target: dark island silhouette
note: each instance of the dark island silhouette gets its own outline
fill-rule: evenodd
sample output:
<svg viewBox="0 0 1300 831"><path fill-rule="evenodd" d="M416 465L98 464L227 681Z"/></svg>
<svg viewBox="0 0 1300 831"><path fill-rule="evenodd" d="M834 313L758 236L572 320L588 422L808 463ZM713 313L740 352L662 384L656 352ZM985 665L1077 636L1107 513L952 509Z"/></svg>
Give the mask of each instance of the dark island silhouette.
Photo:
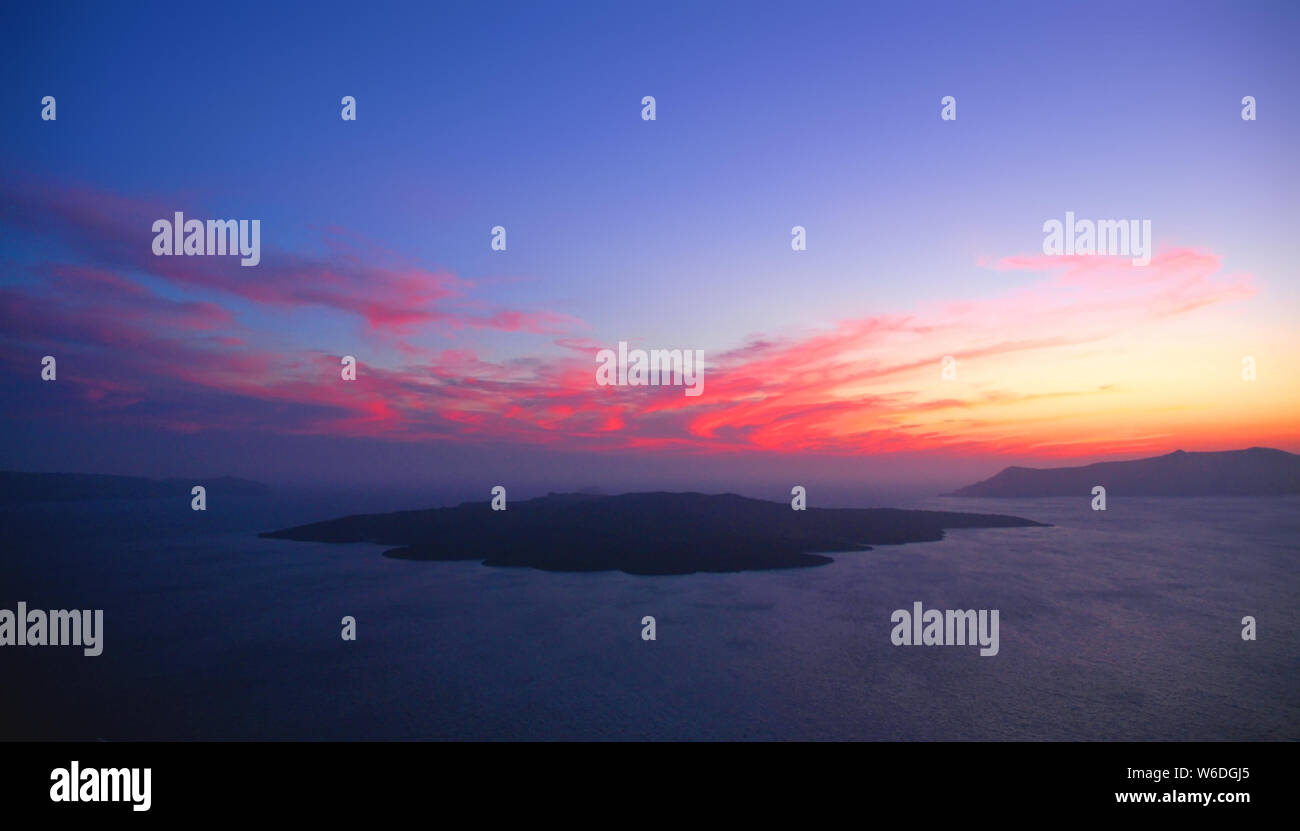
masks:
<svg viewBox="0 0 1300 831"><path fill-rule="evenodd" d="M383 554L405 560L481 560L485 565L528 567L550 571L621 571L638 575L668 575L807 567L830 563L833 559L817 552L868 551L871 546L942 540L945 529L1043 526L1037 522L1012 516L894 509L792 509L790 505L738 496L656 492L608 496L589 494L557 494L509 504L506 511L492 511L487 499L447 508L352 516L260 534L266 538L335 543L369 542L397 546Z"/></svg>
<svg viewBox="0 0 1300 831"><path fill-rule="evenodd" d="M1046 468L1008 467L993 477L945 495L959 497L1014 497L1021 498L1088 495L1095 485L1105 486L1108 495L1137 496L1272 496L1300 493L1300 455L1269 448L1254 447L1243 450L1214 452L1188 452L1180 450L1166 455L1129 461L1107 462L1078 467Z"/></svg>
<svg viewBox="0 0 1300 831"><path fill-rule="evenodd" d="M141 477L95 474L0 471L0 504L31 502L54 502L84 500L121 499L190 498L190 490L195 484L204 486L209 495L217 493L239 496L264 496L272 492L269 487L261 483L227 476L189 479L153 479Z"/></svg>

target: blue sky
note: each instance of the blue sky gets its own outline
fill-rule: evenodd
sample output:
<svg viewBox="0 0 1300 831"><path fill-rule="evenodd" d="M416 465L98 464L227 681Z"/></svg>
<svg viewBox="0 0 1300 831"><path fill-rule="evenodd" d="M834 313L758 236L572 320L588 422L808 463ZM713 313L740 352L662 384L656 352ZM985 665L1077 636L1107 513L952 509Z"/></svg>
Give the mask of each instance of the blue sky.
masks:
<svg viewBox="0 0 1300 831"><path fill-rule="evenodd" d="M725 352L756 338L798 337L865 315L918 315L936 302L985 301L1039 279L1037 272L989 270L980 261L1039 253L1042 221L1063 216L1152 218L1157 245L1211 250L1229 271L1250 273L1261 296L1243 326L1287 330L1297 308L1296 39L1300 10L1294 3L1028 3L678 4L310 4L49 4L4 10L0 147L4 174L184 209L194 216L259 217L266 246L327 259L326 229L341 228L407 262L471 283L474 302L500 308L553 311L576 321L565 335L609 344L620 339ZM267 347L328 351L359 332L345 311L268 306L246 297L224 297L242 327ZM509 331L481 335L460 330L407 333L421 349L468 349L493 362L563 354L563 347ZM61 243L0 226L7 261L30 264L57 257ZM172 300L204 300L203 288L136 270L130 278ZM58 97L57 128L34 117L46 93ZM807 226L809 251L791 254L790 226ZM1259 121L1242 122L1239 101L1247 93L1259 101ZM509 251L489 251L489 228L507 227ZM358 98L357 122L338 119L342 95ZM958 121L938 119L943 95L958 98ZM395 365L402 358L385 339L369 355ZM641 96L657 97L657 121L639 119ZM35 279L12 268L6 282Z"/></svg>

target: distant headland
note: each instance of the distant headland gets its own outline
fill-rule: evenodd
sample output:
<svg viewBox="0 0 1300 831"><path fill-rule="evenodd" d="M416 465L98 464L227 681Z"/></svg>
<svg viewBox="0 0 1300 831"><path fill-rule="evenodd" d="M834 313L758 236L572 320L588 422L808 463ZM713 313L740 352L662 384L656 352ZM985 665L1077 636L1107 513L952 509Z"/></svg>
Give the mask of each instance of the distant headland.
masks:
<svg viewBox="0 0 1300 831"><path fill-rule="evenodd" d="M945 496L1022 498L1088 495L1092 487L1102 485L1111 496L1268 496L1300 494L1300 455L1269 448L1254 447L1243 450L1214 452L1187 452L1180 450L1166 455L1129 461L1107 462L1077 467L1045 468L1008 467L989 479L964 487Z"/></svg>
<svg viewBox="0 0 1300 831"><path fill-rule="evenodd" d="M894 509L792 509L789 503L752 499L732 494L715 495L657 492L617 495L559 494L511 503L505 511L493 511L487 499L447 508L351 516L260 534L266 538L336 543L368 542L394 546L384 556L410 560L478 560L489 566L519 566L551 571L619 571L640 575L669 575L808 567L833 562L822 552L867 551L871 546L942 540L945 529L1030 527L1044 524L1012 516Z"/></svg>
<svg viewBox="0 0 1300 831"><path fill-rule="evenodd" d="M206 478L161 480L130 476L68 473L47 473L0 471L0 504L35 502L57 502L82 500L180 498L184 501L190 500L190 490L195 485L202 485L211 493L239 496L262 496L270 493L270 488L262 483L225 476Z"/></svg>

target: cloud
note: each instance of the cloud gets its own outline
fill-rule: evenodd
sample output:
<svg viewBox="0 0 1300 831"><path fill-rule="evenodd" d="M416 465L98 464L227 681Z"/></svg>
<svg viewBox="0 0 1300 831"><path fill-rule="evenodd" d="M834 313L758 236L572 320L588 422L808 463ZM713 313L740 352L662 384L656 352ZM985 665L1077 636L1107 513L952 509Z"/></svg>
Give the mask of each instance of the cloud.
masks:
<svg viewBox="0 0 1300 831"><path fill-rule="evenodd" d="M152 222L180 210L189 218L234 218L203 214L201 207L178 200L137 200L83 189L44 185L11 178L0 178L0 224L59 244L64 251L75 253L82 264L125 283L127 274L147 276L185 290L220 293L265 306L322 308L360 317L376 334L404 335L429 326L556 334L580 325L578 321L558 313L486 307L468 296L471 284L446 271L421 267L335 227L323 231L327 257L308 256L263 244L261 263L254 269L241 267L237 257L205 256L155 256L152 252Z"/></svg>
<svg viewBox="0 0 1300 831"><path fill-rule="evenodd" d="M4 390L11 420L56 418L180 431L216 430L469 443L514 442L556 448L687 453L816 453L848 455L910 451L1081 453L1100 443L1112 448L1167 441L1158 412L1123 412L1139 425L1131 435L1106 435L1081 443L1063 408L1116 401L1136 387L1122 367L1086 357L1081 350L1105 348L1114 338L1158 331L1163 322L1254 294L1249 275L1223 275L1219 256L1185 247L1157 253L1146 268L1108 257L1005 257L988 265L987 274L1015 271L1040 275L1036 281L981 298L893 313L852 316L813 332L764 332L706 359L704 396L686 397L681 387L599 387L595 382L595 351L611 345L575 332L582 324L558 313L497 308L474 296L472 283L441 270L424 268L338 229L328 229L321 257L265 248L261 266L243 270L233 257L153 257L149 227L173 208L82 190L39 187L12 180L0 181L0 224L54 244L33 261L15 265L0 292L0 321L6 337ZM342 313L356 318L376 343L394 346L387 361L361 359L356 382L341 380L339 357L302 326L285 347L280 312L293 309ZM431 331L480 333L489 340L440 350L411 344L408 338ZM488 358L503 347L491 335L506 332L534 336L535 354ZM32 392L43 353L60 357L59 389ZM946 383L939 374L944 356L956 358L960 380ZM1084 369L1068 376L1043 370L1065 359Z"/></svg>

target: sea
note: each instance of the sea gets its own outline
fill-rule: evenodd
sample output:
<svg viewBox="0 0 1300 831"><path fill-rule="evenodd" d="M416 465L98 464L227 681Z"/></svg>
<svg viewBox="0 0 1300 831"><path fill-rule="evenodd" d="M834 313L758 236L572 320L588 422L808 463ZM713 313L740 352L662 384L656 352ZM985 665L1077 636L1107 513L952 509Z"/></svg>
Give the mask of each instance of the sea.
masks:
<svg viewBox="0 0 1300 831"><path fill-rule="evenodd" d="M335 545L259 539L256 532L348 514L397 508L357 495L277 492L270 497L209 501L207 512L190 511L189 498L24 504L0 506L0 609L103 609L103 654L88 658L76 647L0 646L0 739L477 739L1086 740L1295 740L1300 738L1300 630L1298 624L1300 498L1109 499L1106 511L1092 511L1090 495L1067 499L907 499L887 506L1011 514L1052 524L1048 527L949 531L944 540L836 554L829 566L773 571L657 577L486 567L477 562L412 562L385 558L378 544ZM891 615L920 601L926 609L999 610L999 654L983 657L976 646L901 646L893 644ZM355 619L355 641L342 638L344 616ZM642 638L646 616L655 618L655 640ZM1253 640L1242 638L1248 616L1254 620Z"/></svg>

